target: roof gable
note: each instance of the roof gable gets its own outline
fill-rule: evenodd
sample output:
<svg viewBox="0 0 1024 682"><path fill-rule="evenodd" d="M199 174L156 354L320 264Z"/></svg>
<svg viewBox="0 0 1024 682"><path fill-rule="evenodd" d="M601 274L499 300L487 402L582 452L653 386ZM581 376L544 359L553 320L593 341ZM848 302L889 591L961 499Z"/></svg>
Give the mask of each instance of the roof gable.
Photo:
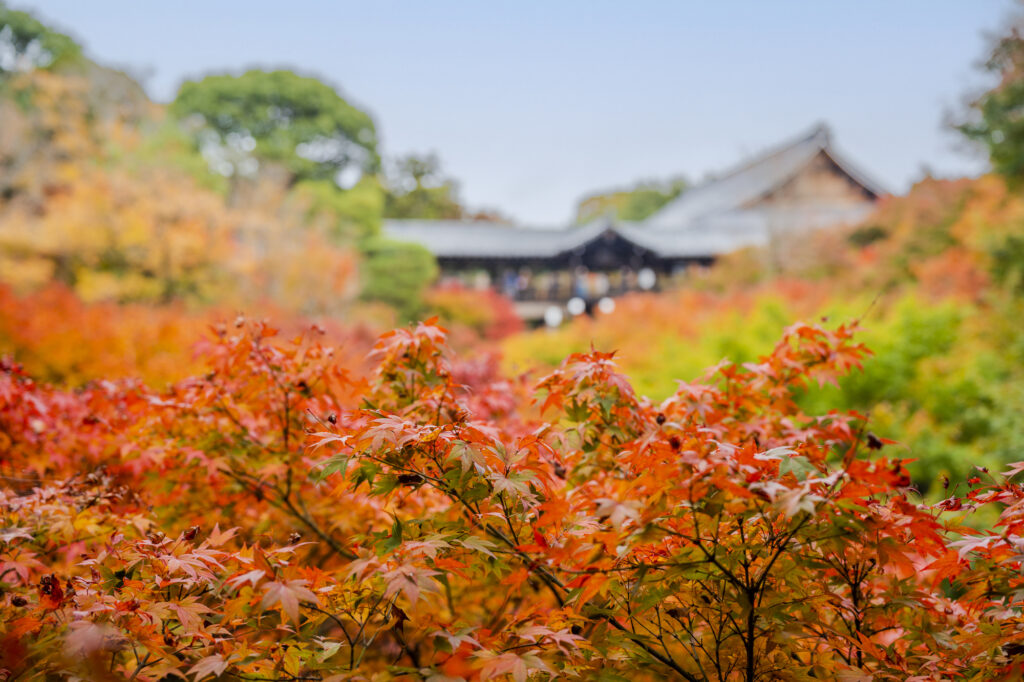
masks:
<svg viewBox="0 0 1024 682"><path fill-rule="evenodd" d="M831 134L826 126L819 125L797 139L767 152L737 167L720 177L704 183L688 191L645 221L648 227L666 229L684 229L698 219L712 214L740 209L771 193L792 179L821 153L825 154L839 170L853 182L863 188L871 198L884 194L884 190L838 152L831 144Z"/></svg>

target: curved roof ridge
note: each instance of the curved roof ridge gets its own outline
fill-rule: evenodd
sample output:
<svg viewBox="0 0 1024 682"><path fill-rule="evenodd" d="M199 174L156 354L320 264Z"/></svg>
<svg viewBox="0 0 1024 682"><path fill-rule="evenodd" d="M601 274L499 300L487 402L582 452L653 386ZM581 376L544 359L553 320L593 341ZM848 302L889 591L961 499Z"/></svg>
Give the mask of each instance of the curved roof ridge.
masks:
<svg viewBox="0 0 1024 682"><path fill-rule="evenodd" d="M740 161L720 175L711 177L707 184L722 181L732 176L743 172L751 167L769 161L774 157L789 151L799 146L817 142L820 148L825 148L831 145L832 131L828 124L820 120L810 128L799 134L794 136L783 142L766 147L744 160Z"/></svg>
<svg viewBox="0 0 1024 682"><path fill-rule="evenodd" d="M770 191L790 178L822 150L823 136L813 135L801 139L784 147L777 148L746 163L723 176L708 181L686 192L648 219L648 225L682 228L701 215L733 209Z"/></svg>
<svg viewBox="0 0 1024 682"><path fill-rule="evenodd" d="M582 225L558 229L533 227L514 224L467 220L391 219L383 221L382 234L388 238L420 244L439 257L462 258L485 257L510 258L551 257L565 253L587 243L613 227L605 221L595 221Z"/></svg>
<svg viewBox="0 0 1024 682"><path fill-rule="evenodd" d="M832 132L826 123L817 123L809 130L734 167L723 175L709 180L687 191L646 220L648 226L666 229L684 229L702 216L717 212L732 210L773 191L795 176L816 155L823 152L850 178L876 196L886 193L880 184L872 180L832 147Z"/></svg>

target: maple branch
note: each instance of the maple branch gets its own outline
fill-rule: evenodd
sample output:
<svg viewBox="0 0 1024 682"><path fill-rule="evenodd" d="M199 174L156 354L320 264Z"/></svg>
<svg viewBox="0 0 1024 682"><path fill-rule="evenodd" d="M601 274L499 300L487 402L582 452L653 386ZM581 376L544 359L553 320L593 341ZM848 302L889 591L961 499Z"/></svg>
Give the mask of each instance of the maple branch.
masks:
<svg viewBox="0 0 1024 682"><path fill-rule="evenodd" d="M156 662L148 663L151 655L148 651L141 661L139 661L135 669L127 680L127 682L133 682L137 677L142 670L150 665L154 664Z"/></svg>
<svg viewBox="0 0 1024 682"><path fill-rule="evenodd" d="M684 669L673 659L665 656L645 643L630 637L631 643L639 647L646 653L672 669L689 682L702 682L700 678L688 672ZM599 613L592 617L606 621L615 628L621 631L632 634L628 629L623 626L612 616L604 613Z"/></svg>
<svg viewBox="0 0 1024 682"><path fill-rule="evenodd" d="M329 534L324 530L310 517L300 511L291 501L290 497L284 497L283 499L286 507L292 514L309 528L319 537L330 546L333 551L344 558L350 560L355 560L357 555L344 547L340 544Z"/></svg>
<svg viewBox="0 0 1024 682"><path fill-rule="evenodd" d="M344 547L320 526L312 517L297 508L290 498L275 486L270 488L280 497L276 500L270 496L266 497L267 501L276 508L286 510L326 543L335 553L344 558L350 560L356 559L357 555ZM249 474L229 468L225 470L226 474L252 491L262 491L264 484Z"/></svg>
<svg viewBox="0 0 1024 682"><path fill-rule="evenodd" d="M665 614L674 619L683 629L690 638L691 642L696 644L699 649L708 657L709 661L715 661L716 667L719 667L717 656L712 656L703 643L702 638L696 635L693 628L679 616L672 613L678 609L668 609ZM691 654L691 657L697 665L704 677L708 677L698 655ZM673 631L669 629L669 634L685 648L692 645L685 642ZM716 650L718 641L716 637Z"/></svg>

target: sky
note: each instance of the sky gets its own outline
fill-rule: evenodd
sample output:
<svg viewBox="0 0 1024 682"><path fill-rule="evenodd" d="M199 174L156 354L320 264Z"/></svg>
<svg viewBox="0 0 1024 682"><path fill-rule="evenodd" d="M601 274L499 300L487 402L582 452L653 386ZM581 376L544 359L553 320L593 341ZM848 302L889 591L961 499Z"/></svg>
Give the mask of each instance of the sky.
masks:
<svg viewBox="0 0 1024 682"><path fill-rule="evenodd" d="M343 1L181 0L172 3L131 0L10 0L12 7L28 10L82 42L91 58L139 77L153 99L170 101L181 82L214 72L283 67L321 77L374 116L385 156L436 151L446 173L459 181L462 200L474 209L495 209L522 222L553 226L571 221L579 198L595 191L681 175L695 181L798 134L821 120L831 125L837 146L892 192L903 192L926 171L938 176L974 175L986 167L978 152L965 147L945 122L988 82L977 66L991 37L1015 8L1011 0L756 0L690 1L518 0Z"/></svg>

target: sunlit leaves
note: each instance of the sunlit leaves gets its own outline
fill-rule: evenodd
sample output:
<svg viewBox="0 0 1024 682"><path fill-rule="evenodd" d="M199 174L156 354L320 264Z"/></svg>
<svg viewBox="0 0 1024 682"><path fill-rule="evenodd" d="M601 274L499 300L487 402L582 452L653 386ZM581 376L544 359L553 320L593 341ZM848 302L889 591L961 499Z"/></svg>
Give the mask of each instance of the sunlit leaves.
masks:
<svg viewBox="0 0 1024 682"><path fill-rule="evenodd" d="M193 675L196 682L211 677L217 677L224 673L230 665L229 661L219 654L215 654L202 659L188 671L188 675Z"/></svg>
<svg viewBox="0 0 1024 682"><path fill-rule="evenodd" d="M259 606L264 610L278 605L284 613L295 623L299 622L299 606L300 602L318 603L316 595L306 587L308 580L292 580L284 582L268 582L263 587L264 595Z"/></svg>

